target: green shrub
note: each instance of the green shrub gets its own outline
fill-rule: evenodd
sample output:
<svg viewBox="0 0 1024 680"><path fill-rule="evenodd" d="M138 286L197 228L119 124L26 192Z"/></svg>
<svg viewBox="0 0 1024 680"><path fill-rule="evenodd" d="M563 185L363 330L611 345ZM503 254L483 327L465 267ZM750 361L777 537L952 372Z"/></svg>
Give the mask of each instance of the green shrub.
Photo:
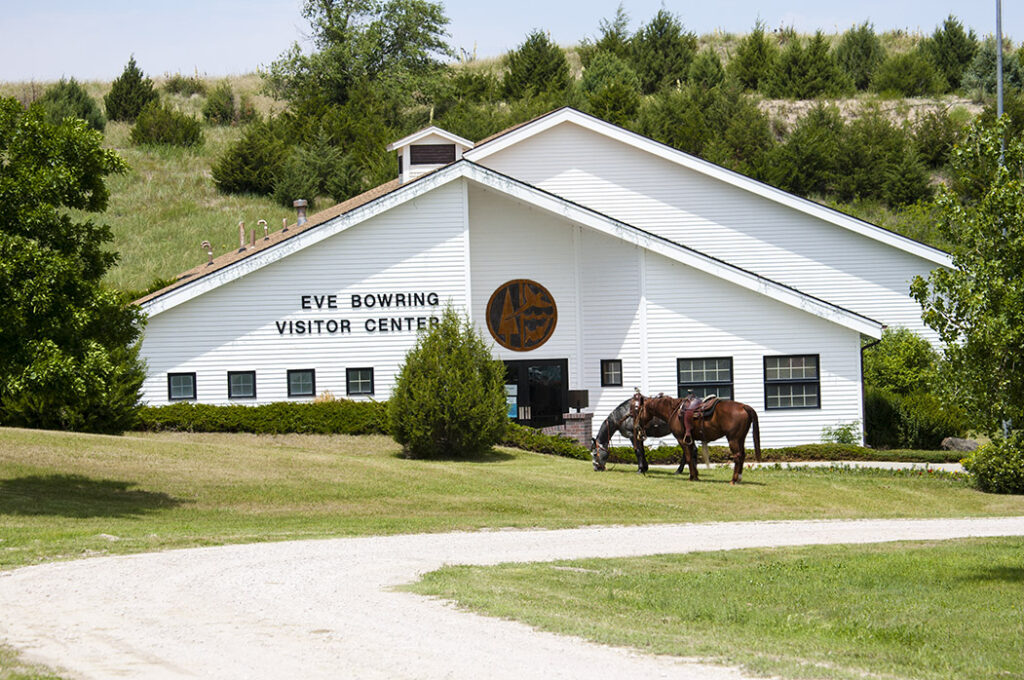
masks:
<svg viewBox="0 0 1024 680"><path fill-rule="evenodd" d="M934 394L920 393L901 395L869 386L865 392L865 422L868 445L878 448L902 448L932 450L937 449L945 437L962 437L965 433L966 415L954 404L947 403Z"/></svg>
<svg viewBox="0 0 1024 680"><path fill-rule="evenodd" d="M154 101L147 105L139 114L130 134L131 144L138 145L150 144L188 147L201 145L203 141L203 134L200 122L196 119L174 110L168 105Z"/></svg>
<svg viewBox="0 0 1024 680"><path fill-rule="evenodd" d="M846 93L853 88L852 82L836 62L821 31L817 31L804 48L799 38L791 40L774 64L773 69L767 81L765 89L768 96L779 98L800 99L811 99L823 96L834 96Z"/></svg>
<svg viewBox="0 0 1024 680"><path fill-rule="evenodd" d="M207 123L217 125L231 125L236 119L235 98L229 82L224 81L212 90L202 108L202 114Z"/></svg>
<svg viewBox="0 0 1024 680"><path fill-rule="evenodd" d="M928 341L907 328L901 327L884 329L880 342L864 350L864 363L863 372L866 385L902 395L932 391L937 379L939 356Z"/></svg>
<svg viewBox="0 0 1024 680"><path fill-rule="evenodd" d="M549 454L582 460L590 460L590 452L574 440L563 437L547 435L535 429L510 422L509 421L504 434L498 442L502 445L534 452Z"/></svg>
<svg viewBox="0 0 1024 680"><path fill-rule="evenodd" d="M947 110L943 109L926 113L919 117L914 128L913 142L914 148L920 158L931 168L937 168L944 165L952 148L958 141L963 131L962 127L948 114ZM1024 113L1024 106L1020 109Z"/></svg>
<svg viewBox="0 0 1024 680"><path fill-rule="evenodd" d="M1009 438L998 438L978 448L962 460L963 467L969 472L976 487L985 492L1011 494L1024 494L1024 434L1015 431Z"/></svg>
<svg viewBox="0 0 1024 680"><path fill-rule="evenodd" d="M144 76L143 72L138 68L132 55L121 76L112 82L111 89L104 98L107 118L111 120L133 122L148 104L159 99L152 80Z"/></svg>
<svg viewBox="0 0 1024 680"><path fill-rule="evenodd" d="M859 26L855 26L844 33L835 51L836 60L839 65L848 76L858 90L864 90L868 87L875 70L885 58L885 51L870 22L865 22Z"/></svg>
<svg viewBox="0 0 1024 680"><path fill-rule="evenodd" d="M663 88L675 86L686 82L690 65L697 52L698 41L694 33L686 31L678 17L662 7L648 23L638 29L631 41L632 54L631 62L640 80L641 89L644 94L651 94Z"/></svg>
<svg viewBox="0 0 1024 680"><path fill-rule="evenodd" d="M729 75L736 79L744 89L757 91L765 88L779 54L779 49L773 38L765 34L765 24L759 19L751 32L740 41L737 47L735 56L728 62L727 69Z"/></svg>
<svg viewBox="0 0 1024 680"><path fill-rule="evenodd" d="M882 196L890 206L899 207L914 204L931 198L933 191L930 181L930 175L924 163L913 148L909 147L882 171L883 179Z"/></svg>
<svg viewBox="0 0 1024 680"><path fill-rule="evenodd" d="M933 463L957 462L961 453L945 451L901 450L880 451L853 444L819 443L776 448L762 449L762 460L770 462L817 461L895 461ZM677 446L664 446L647 449L648 462L657 465L678 465L682 460L682 450ZM610 451L609 463L636 465L635 453L631 447L612 447ZM732 463L731 452L727 446L713 445L709 447L709 457L712 463ZM747 455L750 461L751 450L748 446Z"/></svg>
<svg viewBox="0 0 1024 680"><path fill-rule="evenodd" d="M871 88L874 92L905 97L915 97L937 95L947 90L948 86L945 80L932 63L918 50L905 53L891 55L877 68L871 83Z"/></svg>
<svg viewBox="0 0 1024 680"><path fill-rule="evenodd" d="M219 191L226 193L252 193L262 195L269 195L273 193L276 177L283 167L288 155L288 146L282 138L281 129L274 121L257 121L246 130L241 139L230 146L221 157L216 160L211 169L213 180Z"/></svg>
<svg viewBox="0 0 1024 680"><path fill-rule="evenodd" d="M93 129L102 132L105 127L105 119L98 105L79 83L73 78L69 80L62 79L56 84L47 89L38 101L45 111L47 121L53 125L58 125L66 117L78 118L86 121L87 125Z"/></svg>
<svg viewBox="0 0 1024 680"><path fill-rule="evenodd" d="M529 34L526 39L516 50L509 53L507 59L508 68L503 81L503 89L506 97L515 98L552 91L562 91L568 88L570 81L569 66L563 51L557 44L553 43L543 31L537 30Z"/></svg>
<svg viewBox="0 0 1024 680"><path fill-rule="evenodd" d="M325 130L320 129L310 142L293 148L275 180L273 197L282 205L290 207L295 199L306 198L312 211L317 196L330 195L340 201L356 193L360 176L350 158L335 144Z"/></svg>
<svg viewBox="0 0 1024 680"><path fill-rule="evenodd" d="M996 90L996 71L997 57L996 42L994 36L988 36L977 51L964 73L962 83L964 89L971 91L978 91L988 94L993 94ZM1020 88L1024 85L1017 53L1013 52L1005 52L1003 56L1003 75L1004 87Z"/></svg>
<svg viewBox="0 0 1024 680"><path fill-rule="evenodd" d="M580 89L587 95L591 113L600 118L616 124L625 124L635 116L640 104L640 90L639 81L634 71L623 61L611 53L602 51L595 54L589 66L584 71L580 83Z"/></svg>
<svg viewBox="0 0 1024 680"><path fill-rule="evenodd" d="M499 441L507 425L503 364L492 357L489 349L468 318L461 318L449 305L443 313L439 323L420 335L414 348L408 353L396 379L388 410L391 435L403 446L410 457L466 456L482 453Z"/></svg>
<svg viewBox="0 0 1024 680"><path fill-rule="evenodd" d="M858 445L862 440L860 428L860 422L855 420L849 423L837 425L833 427L827 426L823 428L821 436L822 442L839 444Z"/></svg>
<svg viewBox="0 0 1024 680"><path fill-rule="evenodd" d="M386 433L386 403L369 401L332 400L308 403L302 402L277 402L255 406L238 404L216 405L182 402L164 406L145 406L139 410L139 423L142 429L152 431L223 432L241 432L259 434L340 434L357 435Z"/></svg>
<svg viewBox="0 0 1024 680"><path fill-rule="evenodd" d="M965 32L962 23L950 14L944 21L942 27L937 27L932 36L921 42L921 50L935 66L948 83L951 89L955 90L960 88L965 70L971 63L978 50L978 41L973 30Z"/></svg>
<svg viewBox="0 0 1024 680"><path fill-rule="evenodd" d="M688 80L693 85L707 89L720 85L725 80L725 73L720 59L714 50L707 48L698 54L691 64L688 71Z"/></svg>
<svg viewBox="0 0 1024 680"><path fill-rule="evenodd" d="M183 76L180 72L168 77L163 86L164 91L170 94L180 94L185 96L202 95L206 95L206 85L196 76Z"/></svg>
<svg viewBox="0 0 1024 680"><path fill-rule="evenodd" d="M799 120L785 142L774 149L770 163L770 184L799 195L824 194L832 190L838 181L840 170L838 163L845 126L837 108L819 103L814 106Z"/></svg>

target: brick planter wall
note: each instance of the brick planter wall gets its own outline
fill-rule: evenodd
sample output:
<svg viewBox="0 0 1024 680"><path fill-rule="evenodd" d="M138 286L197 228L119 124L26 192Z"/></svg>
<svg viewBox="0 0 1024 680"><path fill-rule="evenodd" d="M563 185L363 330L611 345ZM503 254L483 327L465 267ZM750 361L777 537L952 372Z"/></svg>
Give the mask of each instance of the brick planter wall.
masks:
<svg viewBox="0 0 1024 680"><path fill-rule="evenodd" d="M558 436L563 436L576 441L585 447L589 447L593 436L592 427L593 413L586 412L562 414L566 422L562 425L551 426L539 430L544 434Z"/></svg>

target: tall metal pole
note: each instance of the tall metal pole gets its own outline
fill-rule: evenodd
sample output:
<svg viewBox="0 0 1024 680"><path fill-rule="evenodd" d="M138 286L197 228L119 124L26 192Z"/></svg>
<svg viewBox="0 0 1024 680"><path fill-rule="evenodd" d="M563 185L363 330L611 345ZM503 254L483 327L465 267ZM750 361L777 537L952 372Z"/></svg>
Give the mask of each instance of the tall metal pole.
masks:
<svg viewBox="0 0 1024 680"><path fill-rule="evenodd" d="M1003 46L1001 26L1001 0L996 0L996 63L997 107L997 117L1001 118L1003 114ZM999 161L1001 166L1003 164L1005 152L1005 138L1001 138L1001 148Z"/></svg>
<svg viewBox="0 0 1024 680"><path fill-rule="evenodd" d="M996 0L996 23L997 71L996 75L997 93L997 114L1000 118L1003 114L1003 46L1001 26L1001 0Z"/></svg>

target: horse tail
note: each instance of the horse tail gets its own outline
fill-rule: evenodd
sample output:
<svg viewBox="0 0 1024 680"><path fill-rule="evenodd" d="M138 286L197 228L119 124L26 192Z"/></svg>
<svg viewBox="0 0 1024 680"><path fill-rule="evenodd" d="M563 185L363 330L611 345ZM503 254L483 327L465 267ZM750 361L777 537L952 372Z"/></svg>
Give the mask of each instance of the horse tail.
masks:
<svg viewBox="0 0 1024 680"><path fill-rule="evenodd" d="M760 439L758 417L755 410L748 405L745 405L745 409L750 419L753 430L753 437L756 461L761 462Z"/></svg>

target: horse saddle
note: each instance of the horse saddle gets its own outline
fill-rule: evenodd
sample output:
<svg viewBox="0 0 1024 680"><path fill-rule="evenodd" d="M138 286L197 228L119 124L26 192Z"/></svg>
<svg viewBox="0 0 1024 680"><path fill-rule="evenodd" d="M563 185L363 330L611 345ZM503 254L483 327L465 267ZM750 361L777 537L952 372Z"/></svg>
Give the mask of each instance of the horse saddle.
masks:
<svg viewBox="0 0 1024 680"><path fill-rule="evenodd" d="M703 421L713 416L714 410L720 399L715 395L709 395L702 400L698 397L694 396L688 398L684 400L680 407L682 412L684 427L684 441L688 442L693 442L693 427L695 421L700 421L701 431L703 434Z"/></svg>

